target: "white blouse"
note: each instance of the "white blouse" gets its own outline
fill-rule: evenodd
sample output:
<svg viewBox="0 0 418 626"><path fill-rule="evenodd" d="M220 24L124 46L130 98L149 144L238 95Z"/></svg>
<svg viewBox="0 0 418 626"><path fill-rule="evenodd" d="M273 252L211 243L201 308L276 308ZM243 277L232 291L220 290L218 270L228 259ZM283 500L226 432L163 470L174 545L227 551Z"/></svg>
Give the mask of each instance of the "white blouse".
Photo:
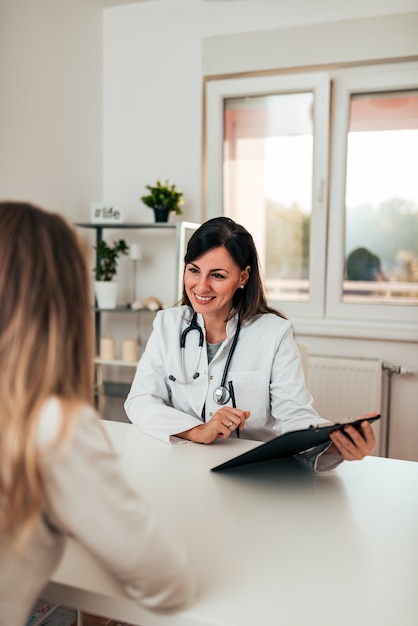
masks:
<svg viewBox="0 0 418 626"><path fill-rule="evenodd" d="M44 407L39 422L38 442L42 460L41 470L46 490L46 500L44 514L29 542L20 554L13 553L0 534L0 622L17 626L25 624L30 610L58 563L65 547L65 538L70 535L76 539L95 555L121 582L129 596L148 609L163 611L179 608L188 603L193 595L193 585L188 569L188 561L182 548L168 535L140 495L127 484L120 467L118 458L109 441L101 422L92 409L85 407L80 413L76 428L65 443L50 447L62 419L60 402L53 397Z"/></svg>

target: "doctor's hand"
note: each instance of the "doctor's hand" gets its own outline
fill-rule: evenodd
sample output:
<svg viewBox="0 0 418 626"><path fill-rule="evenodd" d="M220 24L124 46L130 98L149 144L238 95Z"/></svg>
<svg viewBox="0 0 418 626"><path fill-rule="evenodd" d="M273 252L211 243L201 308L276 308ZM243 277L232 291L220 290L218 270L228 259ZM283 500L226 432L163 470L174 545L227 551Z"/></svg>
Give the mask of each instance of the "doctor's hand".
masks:
<svg viewBox="0 0 418 626"><path fill-rule="evenodd" d="M250 412L226 406L222 406L213 416L209 421L182 433L177 434L177 436L195 442L200 443L209 444L218 439L223 438L228 438L238 427L241 431L244 427L245 421L250 415Z"/></svg>
<svg viewBox="0 0 418 626"><path fill-rule="evenodd" d="M360 430L348 425L341 431L335 431L330 435L333 445L329 448L327 452L336 448L343 458L346 461L360 460L369 455L376 443L374 432L370 424L366 420L360 424ZM368 413L362 417L371 417L376 413Z"/></svg>

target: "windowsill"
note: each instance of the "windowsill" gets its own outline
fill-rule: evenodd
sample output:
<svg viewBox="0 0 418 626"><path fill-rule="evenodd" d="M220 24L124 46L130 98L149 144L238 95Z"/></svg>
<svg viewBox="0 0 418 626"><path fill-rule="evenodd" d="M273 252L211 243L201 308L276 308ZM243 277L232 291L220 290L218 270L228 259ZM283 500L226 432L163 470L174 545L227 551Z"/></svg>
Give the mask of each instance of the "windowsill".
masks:
<svg viewBox="0 0 418 626"><path fill-rule="evenodd" d="M292 316L291 321L294 327L295 331L298 335L317 336L365 339L404 342L418 342L418 324L361 321L328 319L305 319Z"/></svg>

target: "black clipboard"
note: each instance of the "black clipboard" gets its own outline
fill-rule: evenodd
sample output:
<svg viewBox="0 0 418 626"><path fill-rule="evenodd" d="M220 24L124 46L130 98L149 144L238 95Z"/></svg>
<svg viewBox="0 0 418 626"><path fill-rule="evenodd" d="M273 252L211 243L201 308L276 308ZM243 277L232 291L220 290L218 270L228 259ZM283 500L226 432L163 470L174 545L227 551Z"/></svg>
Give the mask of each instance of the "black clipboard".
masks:
<svg viewBox="0 0 418 626"><path fill-rule="evenodd" d="M330 434L336 430L342 430L349 425L359 429L362 422L367 421L371 423L381 418L380 414L374 416L341 423L335 423L323 426L311 426L306 429L289 432L265 443L253 449L212 468L211 471L217 471L225 469L279 458L292 456L298 453L330 441Z"/></svg>

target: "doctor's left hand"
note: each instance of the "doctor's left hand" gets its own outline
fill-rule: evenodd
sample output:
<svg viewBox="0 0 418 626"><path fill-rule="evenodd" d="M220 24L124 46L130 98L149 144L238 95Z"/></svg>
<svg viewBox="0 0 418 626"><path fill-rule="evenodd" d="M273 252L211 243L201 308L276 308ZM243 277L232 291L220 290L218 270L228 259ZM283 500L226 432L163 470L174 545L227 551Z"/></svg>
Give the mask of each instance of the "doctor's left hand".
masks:
<svg viewBox="0 0 418 626"><path fill-rule="evenodd" d="M339 452L344 460L352 461L361 459L370 454L376 443L374 432L370 424L366 421L361 423L360 431L349 425L342 431L335 431L329 436L334 445L328 448L329 453L334 446ZM362 416L367 417L375 415L373 412Z"/></svg>
<svg viewBox="0 0 418 626"><path fill-rule="evenodd" d="M208 422L204 423L182 433L177 434L177 436L194 442L208 444L220 438L227 438L238 428L243 429L245 421L250 415L250 411L245 411L227 406L222 406L213 416Z"/></svg>

